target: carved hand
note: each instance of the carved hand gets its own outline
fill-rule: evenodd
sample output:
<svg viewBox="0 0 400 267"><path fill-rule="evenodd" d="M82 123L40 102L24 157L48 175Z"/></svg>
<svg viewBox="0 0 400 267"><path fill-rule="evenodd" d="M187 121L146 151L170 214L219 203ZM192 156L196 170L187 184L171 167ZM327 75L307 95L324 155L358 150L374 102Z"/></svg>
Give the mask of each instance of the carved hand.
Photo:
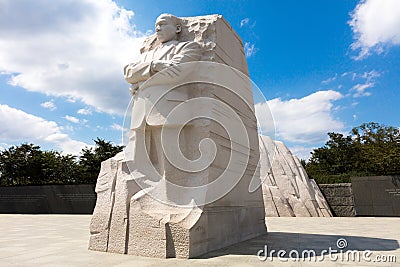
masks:
<svg viewBox="0 0 400 267"><path fill-rule="evenodd" d="M158 72L172 65L170 62L161 60L153 60L151 64L151 68L152 72Z"/></svg>

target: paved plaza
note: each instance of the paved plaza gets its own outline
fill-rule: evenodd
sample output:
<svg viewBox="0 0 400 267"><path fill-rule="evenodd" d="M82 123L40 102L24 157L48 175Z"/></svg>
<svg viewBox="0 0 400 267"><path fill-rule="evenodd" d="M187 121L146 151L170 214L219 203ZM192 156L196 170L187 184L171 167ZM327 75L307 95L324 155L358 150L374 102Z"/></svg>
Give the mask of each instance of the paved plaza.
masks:
<svg viewBox="0 0 400 267"><path fill-rule="evenodd" d="M158 259L116 254L96 252L87 250L89 234L90 215L6 215L2 214L0 218L0 266L400 266L400 218L345 217L329 218L286 218L280 217L267 219L268 234L216 251L207 254L195 259L186 260L178 259ZM270 253L274 258L265 258L264 253L260 254L261 261L257 256L257 252L266 248L268 257ZM315 257L309 257L309 251L315 251ZM276 256L280 249L281 257ZM297 256L296 251L299 255L298 260L294 260ZM331 253L328 252L331 247Z"/></svg>

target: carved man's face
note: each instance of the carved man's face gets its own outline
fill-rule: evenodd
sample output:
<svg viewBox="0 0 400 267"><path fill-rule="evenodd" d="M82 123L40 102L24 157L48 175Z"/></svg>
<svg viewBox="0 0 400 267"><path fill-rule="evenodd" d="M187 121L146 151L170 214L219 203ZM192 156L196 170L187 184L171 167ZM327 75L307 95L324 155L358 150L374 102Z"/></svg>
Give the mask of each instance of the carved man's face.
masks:
<svg viewBox="0 0 400 267"><path fill-rule="evenodd" d="M180 31L180 25L175 25L170 17L161 15L161 16L157 18L155 26L156 36L157 34L157 39L162 43L164 43L173 40L177 38L177 33L181 32Z"/></svg>

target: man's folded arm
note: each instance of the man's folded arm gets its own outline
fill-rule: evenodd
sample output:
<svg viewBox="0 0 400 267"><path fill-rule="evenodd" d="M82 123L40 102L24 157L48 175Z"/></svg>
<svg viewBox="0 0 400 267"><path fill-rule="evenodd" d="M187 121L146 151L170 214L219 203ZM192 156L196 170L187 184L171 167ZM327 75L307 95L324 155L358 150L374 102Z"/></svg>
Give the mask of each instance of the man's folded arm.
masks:
<svg viewBox="0 0 400 267"><path fill-rule="evenodd" d="M143 82L150 78L151 76L160 71L171 66L186 62L197 61L201 59L202 49L200 45L196 42L185 42L179 50L179 52L173 56L170 60L154 60L150 62L138 63L133 63L125 66L124 71L124 76L126 81L132 84Z"/></svg>
<svg viewBox="0 0 400 267"><path fill-rule="evenodd" d="M150 78L151 74L150 68L150 64L149 62L146 62L142 63L132 63L124 67L124 76L125 80L129 83L134 84L141 82L143 82Z"/></svg>

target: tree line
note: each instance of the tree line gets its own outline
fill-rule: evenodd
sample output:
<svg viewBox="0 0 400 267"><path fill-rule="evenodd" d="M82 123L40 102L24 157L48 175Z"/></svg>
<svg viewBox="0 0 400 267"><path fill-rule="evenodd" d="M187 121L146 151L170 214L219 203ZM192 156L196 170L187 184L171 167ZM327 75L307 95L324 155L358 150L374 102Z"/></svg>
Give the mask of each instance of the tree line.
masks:
<svg viewBox="0 0 400 267"><path fill-rule="evenodd" d="M328 133L329 139L324 146L313 150L309 162L304 163L307 174L319 183L331 183L350 182L350 177L363 176L400 175L400 131L398 127L388 126L373 122L369 123L364 123L357 127L353 128L349 135L345 135L341 133Z"/></svg>
<svg viewBox="0 0 400 267"><path fill-rule="evenodd" d="M123 146L113 145L111 142L98 138L94 141L96 146L92 148L87 147L81 150L80 156L64 155L56 151L42 151L39 146L32 144L23 144L19 146L13 146L0 152L0 186L32 185L55 184L95 184L100 170L101 162L115 155L123 149Z"/></svg>
<svg viewBox="0 0 400 267"><path fill-rule="evenodd" d="M360 125L352 129L351 133L347 135L332 132L328 133L329 139L323 147L314 149L308 162L302 161L308 175L319 183L331 183L350 182L350 177L357 176L400 175L400 129L371 122ZM32 144L23 144L19 146L13 146L0 152L0 186L29 185L58 184L95 184L99 173L101 162L115 155L122 150L123 146L114 145L110 142L97 138L95 142L95 148L83 148L79 156L63 155L56 151L42 151L39 146Z"/></svg>

